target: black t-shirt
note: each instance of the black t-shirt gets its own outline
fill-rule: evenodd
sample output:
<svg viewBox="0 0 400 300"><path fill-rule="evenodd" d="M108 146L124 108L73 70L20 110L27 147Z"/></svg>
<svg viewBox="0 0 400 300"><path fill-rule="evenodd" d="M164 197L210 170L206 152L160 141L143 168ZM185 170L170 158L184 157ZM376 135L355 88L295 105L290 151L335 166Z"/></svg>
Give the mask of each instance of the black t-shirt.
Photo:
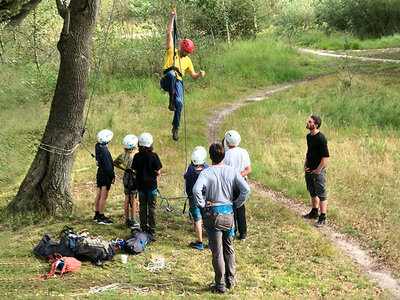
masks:
<svg viewBox="0 0 400 300"><path fill-rule="evenodd" d="M310 170L314 170L317 169L323 157L329 157L329 153L327 145L327 141L324 135L320 132L318 132L318 133L314 135L308 134L307 137L307 144L308 148L306 156L307 160L307 162L306 167L312 169Z"/></svg>
<svg viewBox="0 0 400 300"><path fill-rule="evenodd" d="M98 167L97 176L97 177L105 180L110 181L115 177L113 162L112 157L110 153L107 148L108 147L101 147L99 143L98 142L95 146L95 153L96 163Z"/></svg>
<svg viewBox="0 0 400 300"><path fill-rule="evenodd" d="M141 191L152 191L157 188L156 172L162 168L161 162L157 154L153 152L140 152L135 154L132 163L132 169L136 171L137 189Z"/></svg>

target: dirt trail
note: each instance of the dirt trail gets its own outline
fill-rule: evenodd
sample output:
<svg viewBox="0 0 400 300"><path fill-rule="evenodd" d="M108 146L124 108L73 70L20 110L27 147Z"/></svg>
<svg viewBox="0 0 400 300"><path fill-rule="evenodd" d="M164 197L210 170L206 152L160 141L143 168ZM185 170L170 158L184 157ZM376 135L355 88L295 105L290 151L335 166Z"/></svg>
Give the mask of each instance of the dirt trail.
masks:
<svg viewBox="0 0 400 300"><path fill-rule="evenodd" d="M370 275L371 280L377 284L382 288L388 290L395 299L400 299L400 284L399 280L394 279L389 269L384 265L375 261L369 254L369 251L363 250L358 242L348 235L336 231L333 227L326 224L322 229L318 229L324 237L340 249L346 255L359 265L364 272ZM229 104L219 110L214 110L212 115L208 120L208 131L209 143L220 142L219 129L220 125L230 113L250 103L264 100L277 92L294 87L306 82L317 79L315 78L297 81L290 83L282 84L272 88L260 91L245 99L235 104ZM270 190L256 182L250 181L249 183L252 189L268 197L274 201L282 203L292 210L295 214L299 215L305 211L309 210L309 206L304 205L293 199L286 197L281 193Z"/></svg>

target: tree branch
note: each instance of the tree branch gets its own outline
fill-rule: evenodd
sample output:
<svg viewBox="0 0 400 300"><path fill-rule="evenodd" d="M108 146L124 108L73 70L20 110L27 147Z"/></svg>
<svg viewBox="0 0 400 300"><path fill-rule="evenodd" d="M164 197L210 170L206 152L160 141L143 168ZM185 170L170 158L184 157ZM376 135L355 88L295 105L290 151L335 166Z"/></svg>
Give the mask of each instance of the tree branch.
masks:
<svg viewBox="0 0 400 300"><path fill-rule="evenodd" d="M28 2L22 5L22 6L19 13L17 15L11 16L9 23L6 25L12 27L16 27L20 25L20 24L30 12L36 8L36 6L43 0L32 0Z"/></svg>
<svg viewBox="0 0 400 300"><path fill-rule="evenodd" d="M67 10L66 5L64 1L62 0L56 0L57 9L60 16L61 16L64 20L67 12Z"/></svg>

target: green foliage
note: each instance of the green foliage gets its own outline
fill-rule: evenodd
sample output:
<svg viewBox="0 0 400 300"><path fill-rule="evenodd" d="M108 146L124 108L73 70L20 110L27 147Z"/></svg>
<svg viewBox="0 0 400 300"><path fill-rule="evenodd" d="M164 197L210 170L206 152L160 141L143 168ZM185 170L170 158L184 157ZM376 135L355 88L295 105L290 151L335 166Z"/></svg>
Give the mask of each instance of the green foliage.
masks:
<svg viewBox="0 0 400 300"><path fill-rule="evenodd" d="M302 0L296 1L286 0L281 3L282 7L279 13L275 15L275 23L279 30L280 34L292 38L300 32L306 31L312 28L314 24L315 19L313 5L313 1L307 0Z"/></svg>
<svg viewBox="0 0 400 300"><path fill-rule="evenodd" d="M316 12L319 22L326 23L331 28L339 30L351 32L362 38L376 38L397 33L400 31L400 2L397 0L324 0L319 3L316 8Z"/></svg>

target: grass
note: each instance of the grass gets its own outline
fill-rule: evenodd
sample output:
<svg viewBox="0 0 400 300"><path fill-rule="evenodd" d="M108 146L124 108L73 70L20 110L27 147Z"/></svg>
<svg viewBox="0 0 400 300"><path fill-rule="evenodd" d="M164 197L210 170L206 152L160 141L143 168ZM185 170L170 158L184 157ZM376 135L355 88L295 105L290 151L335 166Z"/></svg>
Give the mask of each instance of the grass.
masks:
<svg viewBox="0 0 400 300"><path fill-rule="evenodd" d="M304 126L308 116L313 113L321 115L323 122L321 130L327 137L331 156L327 169L327 182L329 202L328 217L343 231L358 237L381 259L390 264L396 272L400 271L399 266L400 254L397 250L400 246L398 237L400 225L398 212L400 208L398 201L400 194L398 189L400 174L399 164L400 134L400 123L398 117L400 113L400 107L397 102L400 92L396 79L392 80L388 79L393 70L371 76L363 74L355 75L350 86L343 84L341 76L330 76L278 94L272 98L249 106L231 115L224 124L223 129L240 128L242 133L243 146L249 150L255 170L252 174L256 180L273 189L284 191L286 195L294 197L309 205L309 197L305 189L302 168L306 151L305 135L308 133Z"/></svg>
<svg viewBox="0 0 400 300"><path fill-rule="evenodd" d="M141 294L133 289L125 289L84 296L73 297L80 299L105 298L178 298L182 295L188 298L203 296L219 299L208 291L207 284L213 281L210 251L198 252L187 247L194 238L192 221L158 209L157 214L158 242L148 245L148 250L137 256L130 256L128 264L122 265L118 256L103 269L96 268L89 262L83 262L82 270L67 274L58 280L52 279L42 282L26 280L47 273L50 265L34 256L32 250L46 231L55 238L64 225L73 226L77 231L86 227L93 236L101 235L106 239L124 238L130 233L123 225L123 190L120 180L112 187L106 206L106 213L113 217L115 225L106 227L96 226L91 220L95 186L96 167L92 158L82 147L78 149L71 182L71 192L75 205L72 214L58 217L44 218L40 215L9 215L4 208L15 194L35 152L26 150L26 145L35 145L45 126L49 104L43 102L31 91L30 106L36 116L31 124L37 131L37 135L29 135L31 128L14 118L29 105L19 106L14 103L2 113L6 124L15 123L1 131L9 147L4 149L5 157L12 157L14 152L24 158L12 160L10 164L15 171L14 176L9 176L4 168L0 170L1 181L0 210L0 228L3 233L0 237L0 290L6 299L38 297L65 297L88 292L90 287L103 286L117 282L151 289L148 293ZM333 298L388 299L387 293L370 282L351 261L320 235L317 231L287 209L254 191L247 205L250 238L245 243L235 242L238 284L229 295L235 298L303 299ZM189 152L197 145L207 146L206 119L215 110L228 103L237 102L252 91L282 82L294 80L340 67L336 62L301 54L276 41L268 40L253 42L241 42L219 48L203 62L207 73L204 80L185 82L186 91L187 141ZM154 147L164 165L159 181L159 187L165 197L180 196L183 190L183 174L186 160L183 139L178 143L171 141L171 115L167 108L167 95L161 92L156 79L125 79L107 76L100 84L89 115L88 125L93 136L106 126L115 133L109 148L114 158L122 151L122 138L129 133L150 132L154 138ZM301 107L301 99L295 95L300 89L283 93L272 102L257 103L240 110L227 120L223 129L240 126L244 147L250 150L253 166L253 177L268 186L287 191L306 202L305 186L298 175L304 155L304 132L298 124L308 116L307 106L302 109L290 104L280 107L280 103L292 98ZM143 269L152 257L162 257L171 267L171 271L164 270L153 274ZM371 148L393 149L389 136L387 145L377 138L371 129ZM20 87L17 79L8 84L17 95ZM89 149L94 149L95 139L84 136ZM287 125L289 136L277 136L278 131ZM292 112L295 108L300 110L286 119L282 111ZM331 144L336 136L330 130L326 134ZM0 75L4 79L11 69L1 69ZM355 128L351 140L360 141ZM328 174L328 181L333 179L334 167ZM7 97L1 96L0 103L6 103ZM325 129L333 127L327 120ZM353 224L354 230L363 231ZM314 92L311 84L308 92ZM332 215L340 211L332 209ZM335 83L327 81L328 86Z"/></svg>
<svg viewBox="0 0 400 300"><path fill-rule="evenodd" d="M362 40L352 35L341 32L334 32L330 34L327 34L321 31L307 31L296 36L296 41L299 46L308 47L319 49L328 50L346 50L367 49L390 48L400 47L400 34L397 34L390 36L383 37L379 39L368 39Z"/></svg>

